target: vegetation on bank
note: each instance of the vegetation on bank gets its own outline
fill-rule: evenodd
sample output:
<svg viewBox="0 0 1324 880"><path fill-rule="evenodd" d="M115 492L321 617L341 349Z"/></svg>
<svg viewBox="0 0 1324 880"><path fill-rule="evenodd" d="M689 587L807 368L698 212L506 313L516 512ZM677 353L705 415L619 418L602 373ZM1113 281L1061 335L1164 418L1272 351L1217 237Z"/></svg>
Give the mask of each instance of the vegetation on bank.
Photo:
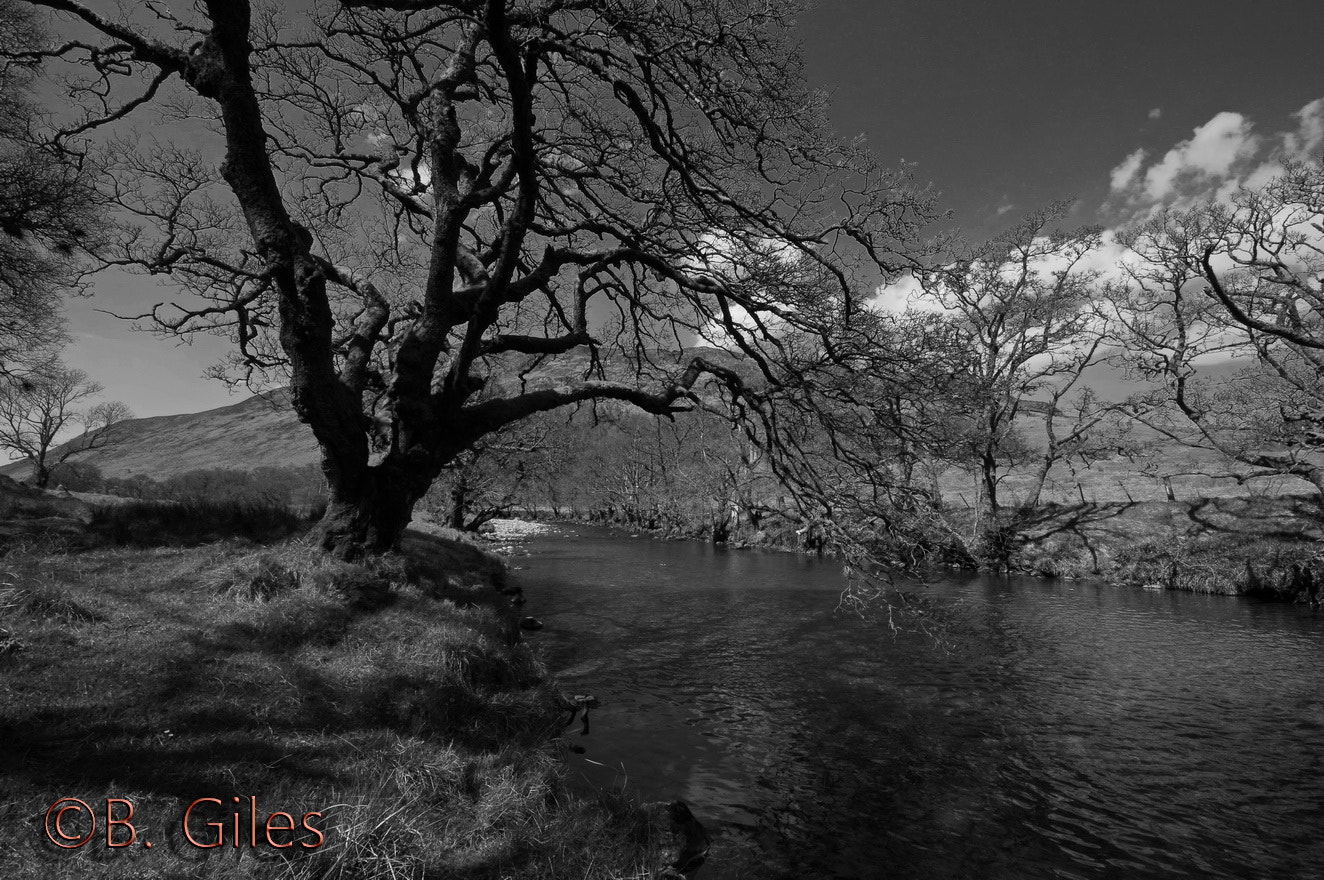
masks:
<svg viewBox="0 0 1324 880"><path fill-rule="evenodd" d="M170 541L101 541L98 547L73 548L59 535L8 547L0 566L0 690L6 748L0 752L0 858L8 877L184 878L643 877L659 860L660 835L652 811L622 803L585 801L568 792L555 738L567 721L566 702L521 636L510 606L496 588L505 569L500 559L470 543L410 532L401 551L361 564L335 560L287 532L275 511L265 519L271 532L182 547L186 523L202 523L200 505L178 520ZM325 844L305 849L310 833L286 834L295 847L195 849L180 836L181 816L193 800L257 797L259 834L266 814L320 812ZM111 796L133 801L137 834L155 845L111 851L93 844L71 853L40 845L40 824L47 805L61 796L96 804ZM133 536L161 509L127 505L97 510L92 528ZM194 813L194 836L216 832L204 822L230 819L232 812L204 803L218 815Z"/></svg>
<svg viewBox="0 0 1324 880"><path fill-rule="evenodd" d="M1045 576L1068 577L1100 577L1127 585L1318 604L1324 595L1324 523L1317 501L1311 497L1283 495L1206 498L1184 501L1117 502L1070 505L1055 504L1016 513L1003 524L1001 547L987 545L986 566Z"/></svg>
<svg viewBox="0 0 1324 880"><path fill-rule="evenodd" d="M947 568L1010 572L1044 577L1099 578L1123 585L1311 604L1324 602L1324 518L1314 497L1291 495L1251 495L1172 501L1052 503L1006 511L997 528L979 527L975 510L948 511L944 520L934 519L921 539L906 549L918 574ZM705 518L620 516L616 510L606 509L583 514L562 511L559 517L647 531L664 538L709 540L735 547L756 547L808 553L830 552L819 531L782 516L764 515L756 529L744 523L722 531ZM896 556L898 548L888 546L881 551Z"/></svg>

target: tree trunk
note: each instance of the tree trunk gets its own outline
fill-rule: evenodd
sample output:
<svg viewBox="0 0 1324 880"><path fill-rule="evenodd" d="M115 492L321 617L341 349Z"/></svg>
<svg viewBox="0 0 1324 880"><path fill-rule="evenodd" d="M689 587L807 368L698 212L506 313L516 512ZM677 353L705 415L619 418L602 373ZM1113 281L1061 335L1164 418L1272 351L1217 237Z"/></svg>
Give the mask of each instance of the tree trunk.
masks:
<svg viewBox="0 0 1324 880"><path fill-rule="evenodd" d="M383 463L367 470L358 487L332 485L327 510L315 528L314 535L323 549L342 559L353 560L369 555L378 555L397 548L402 535L411 520L414 506L426 491L431 480L426 473L410 472L402 466Z"/></svg>
<svg viewBox="0 0 1324 880"><path fill-rule="evenodd" d="M998 515L1000 507L998 496L998 480L996 459L991 452L985 451L981 457L981 464L982 478L984 486L985 502L989 515L995 519Z"/></svg>
<svg viewBox="0 0 1324 880"><path fill-rule="evenodd" d="M465 511L467 503L467 481L461 472L450 492L450 509L448 517L448 524L453 528L459 531L465 531Z"/></svg>
<svg viewBox="0 0 1324 880"><path fill-rule="evenodd" d="M1026 494L1023 504L1024 507L1033 509L1038 507L1049 474L1054 461L1051 457L1045 456L1041 464L1037 469L1029 490Z"/></svg>
<svg viewBox="0 0 1324 880"><path fill-rule="evenodd" d="M39 458L33 461L34 468L33 477L35 487L41 489L45 489L49 482L51 475L51 471L43 459Z"/></svg>

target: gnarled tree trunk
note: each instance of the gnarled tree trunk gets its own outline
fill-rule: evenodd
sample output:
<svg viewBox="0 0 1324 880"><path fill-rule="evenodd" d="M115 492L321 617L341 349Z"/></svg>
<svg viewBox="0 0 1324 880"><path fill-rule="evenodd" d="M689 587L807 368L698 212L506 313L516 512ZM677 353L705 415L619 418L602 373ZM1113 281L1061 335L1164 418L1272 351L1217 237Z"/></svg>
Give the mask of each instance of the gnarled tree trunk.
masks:
<svg viewBox="0 0 1324 880"><path fill-rule="evenodd" d="M357 479L331 481L328 508L314 530L314 538L324 550L342 559L352 560L368 555L378 555L396 548L404 531L411 520L414 507L426 492L435 475L435 468L411 469L388 457L387 461L365 469Z"/></svg>

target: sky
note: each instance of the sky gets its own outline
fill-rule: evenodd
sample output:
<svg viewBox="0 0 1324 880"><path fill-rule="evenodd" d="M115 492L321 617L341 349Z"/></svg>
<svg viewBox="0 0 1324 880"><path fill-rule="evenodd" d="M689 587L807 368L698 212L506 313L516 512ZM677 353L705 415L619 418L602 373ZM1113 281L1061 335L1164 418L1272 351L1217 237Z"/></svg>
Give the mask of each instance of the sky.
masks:
<svg viewBox="0 0 1324 880"><path fill-rule="evenodd" d="M914 162L917 181L932 184L967 235L980 239L1052 200L1075 199L1071 223L1116 226L1157 206L1198 198L1271 175L1278 155L1317 153L1324 144L1324 90L1316 44L1324 29L1324 2L1227 2L1223 0L1113 0L1107 4L1065 0L820 0L798 23L809 84L833 93L832 123L843 138L862 134L885 163ZM166 298L143 278L106 275L93 298L71 300L67 312L75 340L65 359L94 375L106 386L105 398L126 401L138 416L198 411L238 401L222 384L201 376L225 349L224 341L202 337L190 346L138 332L102 311Z"/></svg>

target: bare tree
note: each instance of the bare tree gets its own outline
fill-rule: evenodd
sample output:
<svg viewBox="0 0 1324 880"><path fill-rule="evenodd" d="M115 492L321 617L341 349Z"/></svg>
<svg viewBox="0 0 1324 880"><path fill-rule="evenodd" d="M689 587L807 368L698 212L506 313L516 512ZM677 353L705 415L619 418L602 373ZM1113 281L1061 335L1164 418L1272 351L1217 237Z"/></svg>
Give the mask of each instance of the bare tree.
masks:
<svg viewBox="0 0 1324 880"><path fill-rule="evenodd" d="M1003 235L979 247L967 248L948 264L918 274L924 297L939 310L947 332L948 368L958 380L946 400L949 418L961 424L966 458L974 462L981 479L983 504L994 518L1002 505L1000 489L1007 467L1039 458L1039 476L1027 502L1036 503L1049 467L1073 450L1097 420L1092 406L1064 435L1058 436L1051 420L1058 406L1099 352L1100 339L1090 304L1098 274L1084 269L1081 262L1098 244L1099 230L1091 227L1064 233L1049 228L1065 216L1070 204L1060 203L1029 215ZM1037 457L1017 430L1016 417L1028 412L1026 402L1048 396L1048 450Z"/></svg>
<svg viewBox="0 0 1324 880"><path fill-rule="evenodd" d="M143 114L162 122L151 144L111 143L103 163L107 193L139 224L109 263L174 277L193 298L142 316L167 333L220 332L237 343L230 378L288 374L295 408L321 444L331 500L320 530L323 547L345 556L391 548L436 474L480 438L538 412L588 400L618 400L662 416L687 408L698 385L715 376L732 396L743 393L740 376L703 358L669 355L716 329L773 383L789 327L820 339L822 348L858 311L856 269L893 270L931 213L928 200L856 146L828 135L822 98L803 89L799 56L787 39L795 4L696 0L349 0L313 3L307 13L235 0L203 2L192 17L154 5L148 13L109 17L73 0L31 0L63 15L72 39L44 53L90 100L55 138L66 147ZM521 379L568 355L574 367L534 386Z"/></svg>
<svg viewBox="0 0 1324 880"><path fill-rule="evenodd" d="M46 488L53 469L76 454L103 446L111 439L113 426L132 415L127 406L120 402L101 403L89 409L81 409L79 405L105 390L82 370L68 369L56 363L47 365L40 376L0 385L0 446L18 453L31 462L33 484L40 488ZM79 436L56 448L59 437L77 425L84 429Z"/></svg>
<svg viewBox="0 0 1324 880"><path fill-rule="evenodd" d="M1124 238L1135 258L1124 266L1131 277L1115 323L1122 328L1134 366L1158 387L1135 397L1134 417L1166 437L1220 454L1229 466L1224 475L1241 481L1280 474L1306 479L1324 496L1324 327L1321 275L1324 270L1324 174L1318 165L1293 165L1264 188L1241 190L1229 204L1210 204L1184 211L1162 213ZM1232 377L1212 378L1206 368L1230 357L1243 357L1249 365Z"/></svg>

